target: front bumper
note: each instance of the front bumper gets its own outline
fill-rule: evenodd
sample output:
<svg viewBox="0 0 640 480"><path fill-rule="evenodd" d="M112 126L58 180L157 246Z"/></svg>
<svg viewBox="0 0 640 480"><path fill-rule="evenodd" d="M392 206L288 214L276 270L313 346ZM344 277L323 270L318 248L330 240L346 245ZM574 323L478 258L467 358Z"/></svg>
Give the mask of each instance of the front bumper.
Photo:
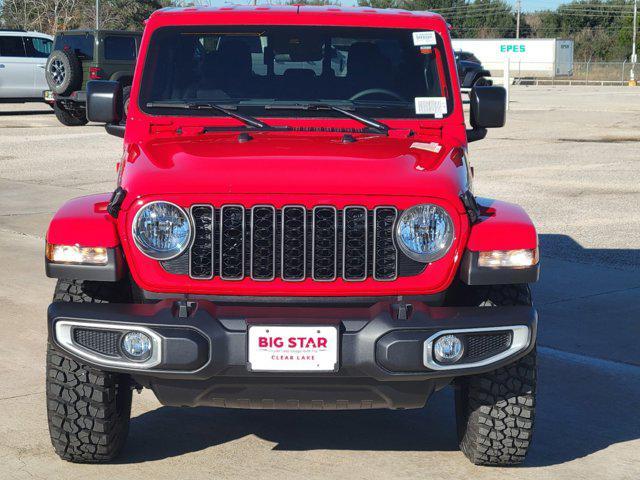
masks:
<svg viewBox="0 0 640 480"><path fill-rule="evenodd" d="M465 308L431 307L417 301L407 310L403 305L381 302L368 307L329 307L229 306L200 301L189 304L166 300L155 304L92 304L52 303L48 312L49 338L56 346L83 363L105 370L128 373L141 385L152 388L161 402L168 405L205 405L246 408L413 408L423 406L431 392L458 376L486 372L512 362L534 349L538 313L531 307ZM254 372L247 368L247 333L249 325L297 325L301 324L336 325L339 332L338 370L334 372L310 373ZM424 343L450 331L471 335L475 332L510 332L511 344L506 350L480 360L443 368L426 357L429 345ZM73 328L109 330L113 331L144 330L151 334L159 351L152 362L142 365L99 354L74 343Z"/></svg>

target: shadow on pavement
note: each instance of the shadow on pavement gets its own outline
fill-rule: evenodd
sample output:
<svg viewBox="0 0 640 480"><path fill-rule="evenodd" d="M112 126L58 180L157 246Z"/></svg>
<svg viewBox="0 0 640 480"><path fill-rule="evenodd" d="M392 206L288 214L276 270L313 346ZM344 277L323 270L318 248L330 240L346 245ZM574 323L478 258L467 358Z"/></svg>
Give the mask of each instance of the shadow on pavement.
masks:
<svg viewBox="0 0 640 480"><path fill-rule="evenodd" d="M52 114L54 113L53 109L49 108L45 108L40 110L26 110L4 111L0 111L0 117L7 116L30 116L35 115Z"/></svg>
<svg viewBox="0 0 640 480"><path fill-rule="evenodd" d="M287 451L332 450L392 452L397 451L456 451L457 447L452 388L448 388L433 395L426 409L395 411L295 412L162 407L133 418L128 441L118 462L126 464L157 460L199 451L251 435L275 444L273 449ZM584 347L576 352L586 360L577 362L562 355L563 345L553 344L561 333L569 337L579 331L578 337L601 336L598 326L609 307L589 307L592 316L588 322L566 310L554 312L542 304L541 309L550 311L541 316L540 344L545 346L539 355L538 409L533 445L524 467L539 467L560 464L590 455L614 445L640 438L640 417L637 413L640 394L640 368L623 362L635 354L633 349L620 359L600 360L607 357ZM563 295L581 301L583 271L595 260L606 263L611 253L626 265L637 262L638 250L584 249L569 237L561 235L540 235L543 261L546 249L553 250L550 256L564 259L561 267L549 265L550 278L537 287L546 296L554 295L558 284L565 284ZM634 306L623 311L618 328L631 328L640 311L640 307ZM623 283L629 283L627 271L608 272ZM577 271L565 266L566 260L582 262ZM617 341L605 340L602 348L608 348ZM545 317L553 324L545 328ZM596 278L600 267L593 266Z"/></svg>
<svg viewBox="0 0 640 480"><path fill-rule="evenodd" d="M324 412L303 411L233 410L206 408L183 408L163 407L146 413L132 420L129 439L119 463L133 463L177 456L190 452L204 449L250 435L255 435L267 441L275 443L274 450L300 451L321 449L328 450L417 451L451 451L457 449L452 392L442 391L432 397L428 408L418 410L392 411L385 410Z"/></svg>
<svg viewBox="0 0 640 480"><path fill-rule="evenodd" d="M561 258L567 260L574 260L586 263L596 263L613 267L640 268L640 249L627 249L585 248L568 235L556 234L540 234L539 239L541 256L543 260L547 257ZM542 266L544 269L544 262Z"/></svg>

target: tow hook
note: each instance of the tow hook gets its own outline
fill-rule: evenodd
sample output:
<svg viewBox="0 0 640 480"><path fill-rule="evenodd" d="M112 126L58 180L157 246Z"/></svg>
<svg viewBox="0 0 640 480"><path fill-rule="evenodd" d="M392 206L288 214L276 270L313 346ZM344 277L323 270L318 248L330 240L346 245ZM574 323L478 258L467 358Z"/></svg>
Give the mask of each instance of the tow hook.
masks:
<svg viewBox="0 0 640 480"><path fill-rule="evenodd" d="M394 312L396 319L400 321L404 321L408 320L411 316L413 312L413 305L405 302L402 298L399 298L399 302L391 306Z"/></svg>
<svg viewBox="0 0 640 480"><path fill-rule="evenodd" d="M195 301L183 300L179 300L174 303L174 315L178 318L187 318L195 311L197 304Z"/></svg>

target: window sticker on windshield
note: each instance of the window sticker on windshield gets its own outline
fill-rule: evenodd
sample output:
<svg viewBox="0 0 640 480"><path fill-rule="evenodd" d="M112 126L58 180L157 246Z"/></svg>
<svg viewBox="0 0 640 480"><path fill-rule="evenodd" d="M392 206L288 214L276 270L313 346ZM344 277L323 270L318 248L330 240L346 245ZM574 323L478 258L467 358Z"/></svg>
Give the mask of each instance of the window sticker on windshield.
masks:
<svg viewBox="0 0 640 480"><path fill-rule="evenodd" d="M425 143L423 142L413 142L409 148L413 148L431 152L435 153L439 153L442 147L441 145L436 142Z"/></svg>
<svg viewBox="0 0 640 480"><path fill-rule="evenodd" d="M437 44L436 35L434 31L424 31L420 32L413 32L413 38L414 46L423 46L427 45L428 46Z"/></svg>
<svg viewBox="0 0 640 480"><path fill-rule="evenodd" d="M447 104L446 97L415 97L415 110L417 115L433 115L437 118L442 118L447 112Z"/></svg>

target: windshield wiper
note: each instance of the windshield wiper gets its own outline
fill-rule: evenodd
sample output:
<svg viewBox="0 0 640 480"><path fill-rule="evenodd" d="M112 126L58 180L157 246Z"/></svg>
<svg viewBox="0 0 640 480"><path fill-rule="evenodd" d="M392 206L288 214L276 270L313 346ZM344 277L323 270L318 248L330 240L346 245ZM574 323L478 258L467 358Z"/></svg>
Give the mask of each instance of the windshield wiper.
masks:
<svg viewBox="0 0 640 480"><path fill-rule="evenodd" d="M275 103L265 105L265 109L280 109L319 110L331 110L353 119L381 133L387 133L391 127L370 117L357 113L353 112L341 107L326 103L312 103Z"/></svg>
<svg viewBox="0 0 640 480"><path fill-rule="evenodd" d="M212 110L217 111L237 120L247 125L257 129L273 129L272 126L256 118L231 111L229 108L218 105L214 103L206 102L182 102L161 101L157 102L149 102L146 104L147 108L169 108L195 110Z"/></svg>

